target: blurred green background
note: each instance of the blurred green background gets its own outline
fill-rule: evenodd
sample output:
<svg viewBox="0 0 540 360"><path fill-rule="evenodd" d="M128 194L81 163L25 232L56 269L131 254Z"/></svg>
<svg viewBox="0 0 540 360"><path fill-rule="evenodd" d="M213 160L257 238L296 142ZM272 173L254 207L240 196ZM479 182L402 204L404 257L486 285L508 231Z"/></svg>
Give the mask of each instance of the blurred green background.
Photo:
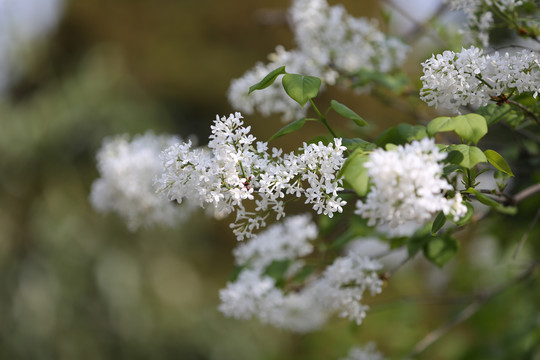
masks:
<svg viewBox="0 0 540 360"><path fill-rule="evenodd" d="M22 44L12 55L20 70L0 97L0 359L336 359L346 355L348 347L374 340L386 354L404 355L414 343L465 305L462 301L424 301L424 296L442 299L450 289L456 296L473 292L480 286L475 272L492 274L482 284L494 284L507 269L494 272L474 267L465 251L444 272L421 262L404 268L381 296L372 300L373 310L359 328L337 318L324 330L302 336L248 322L227 319L217 311L219 289L224 287L233 266L231 251L235 243L226 222L218 222L201 215L173 229L146 228L131 234L118 216L95 213L88 200L91 184L98 177L94 156L104 137L121 133L138 134L152 128L155 133L196 134L203 144L216 114L225 115L232 111L225 95L231 79L238 77L282 43L288 49L295 45L284 18L289 1L219 0L76 0L65 2L58 24L36 40ZM509 359L505 354L532 355L540 342L538 302L538 281L509 291L491 303L471 321L454 330L425 354L424 359ZM332 94L369 119L379 120L367 133L410 118L365 96L361 97L337 90ZM354 16L382 17L376 1L342 1ZM278 119L265 120L257 115L247 117L256 135L264 139L282 126ZM491 246L493 266L507 251L483 228L472 229L488 239L479 245L483 253ZM296 147L295 138L276 142L277 146ZM522 232L507 234L519 239ZM416 62L412 71L421 71ZM518 296L525 290L530 296Z"/></svg>

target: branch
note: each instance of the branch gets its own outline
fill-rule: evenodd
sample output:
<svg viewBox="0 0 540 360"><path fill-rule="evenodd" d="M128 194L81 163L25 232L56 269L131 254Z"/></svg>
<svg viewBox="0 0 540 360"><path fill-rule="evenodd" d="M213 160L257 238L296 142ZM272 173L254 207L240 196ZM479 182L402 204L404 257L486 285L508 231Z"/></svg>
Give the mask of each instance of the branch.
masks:
<svg viewBox="0 0 540 360"><path fill-rule="evenodd" d="M532 277L535 271L540 265L540 258L531 264L522 274L512 281L510 281L489 291L481 293L476 297L476 300L460 312L457 317L431 332L415 345L413 349L406 359L410 359L417 356L448 332L454 327L469 319L473 315L486 303L491 299L513 286Z"/></svg>
<svg viewBox="0 0 540 360"><path fill-rule="evenodd" d="M523 190L516 194L513 198L513 203L516 204L537 193L540 192L540 182L536 184L531 186Z"/></svg>

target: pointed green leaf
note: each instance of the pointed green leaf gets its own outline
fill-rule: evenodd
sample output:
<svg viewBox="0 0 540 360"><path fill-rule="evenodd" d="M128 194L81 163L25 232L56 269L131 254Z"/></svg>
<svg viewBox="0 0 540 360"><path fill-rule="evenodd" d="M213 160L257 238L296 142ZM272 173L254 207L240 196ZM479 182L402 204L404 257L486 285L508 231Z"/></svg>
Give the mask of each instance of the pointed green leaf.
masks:
<svg viewBox="0 0 540 360"><path fill-rule="evenodd" d="M459 248L459 244L456 239L448 235L432 238L428 243L423 246L424 254L426 258L438 266L441 267L455 256Z"/></svg>
<svg viewBox="0 0 540 360"><path fill-rule="evenodd" d="M486 119L482 116L474 113L470 113L470 114L459 116L455 118L457 121L457 125L455 131L460 137L475 144L485 135L486 135L488 131Z"/></svg>
<svg viewBox="0 0 540 360"><path fill-rule="evenodd" d="M343 145L347 147L350 151L356 150L358 148L368 151L375 149L377 147L376 145L372 143L359 138L353 138L351 139L347 138L343 138Z"/></svg>
<svg viewBox="0 0 540 360"><path fill-rule="evenodd" d="M367 125L367 122L355 112L346 106L340 103L335 100L331 100L331 108L335 111L342 116L346 118L354 121L358 126L362 127Z"/></svg>
<svg viewBox="0 0 540 360"><path fill-rule="evenodd" d="M321 85L321 81L318 77L307 76L296 74L287 74L283 76L282 82L283 86L288 95L294 100L299 103L302 107L306 104L308 100L313 98L317 96L319 89Z"/></svg>
<svg viewBox="0 0 540 360"><path fill-rule="evenodd" d="M488 125L492 125L498 122L507 117L507 116L512 110L509 104L505 104L499 105L492 103L477 109L477 113L483 116L486 120Z"/></svg>
<svg viewBox="0 0 540 360"><path fill-rule="evenodd" d="M487 162L487 159L482 150L477 147L463 144L453 145L448 146L446 150L449 154L447 161L453 164L459 165L464 167L470 169L480 162Z"/></svg>
<svg viewBox="0 0 540 360"><path fill-rule="evenodd" d="M347 159L341 171L342 175L348 183L349 183L359 196L364 196L368 193L369 179L367 170L363 164L369 160L369 156L361 149L356 149Z"/></svg>
<svg viewBox="0 0 540 360"><path fill-rule="evenodd" d="M491 207L496 207L500 205L497 201L473 188L468 188L465 192L475 195L476 199L483 204L484 204Z"/></svg>
<svg viewBox="0 0 540 360"><path fill-rule="evenodd" d="M443 226L446 222L446 217L445 215L441 210L433 222L433 224L431 230L432 235L435 235Z"/></svg>
<svg viewBox="0 0 540 360"><path fill-rule="evenodd" d="M396 131L398 136L406 142L411 142L414 140L420 140L427 136L426 127L421 125L414 125L403 123L396 126Z"/></svg>
<svg viewBox="0 0 540 360"><path fill-rule="evenodd" d="M261 90L273 84L278 75L285 74L286 74L285 67L286 66L282 66L272 71L262 79L259 83L252 85L249 89L248 95L249 94L256 90Z"/></svg>
<svg viewBox="0 0 540 360"><path fill-rule="evenodd" d="M284 260L275 260L270 263L265 269L264 274L274 279L279 287L284 281L285 275L292 261L289 258Z"/></svg>
<svg viewBox="0 0 540 360"><path fill-rule="evenodd" d="M270 137L268 141L270 141L297 130L301 128L305 123L308 119L304 118L300 118L300 119L294 121L288 124L282 128L280 130Z"/></svg>
<svg viewBox="0 0 540 360"><path fill-rule="evenodd" d="M517 213L517 208L510 206L505 207L500 203L488 196L480 192L473 188L468 188L465 192L475 195L476 199L483 204L488 206L504 214L513 215Z"/></svg>
<svg viewBox="0 0 540 360"><path fill-rule="evenodd" d="M450 117L437 117L429 122L427 126L427 132L431 138L432 137L437 133L440 132L453 131L455 128L455 123L454 118Z"/></svg>
<svg viewBox="0 0 540 360"><path fill-rule="evenodd" d="M474 113L453 117L439 117L432 120L427 126L427 133L432 136L439 132L453 131L463 139L477 144L478 142L488 131L486 119L482 116Z"/></svg>
<svg viewBox="0 0 540 360"><path fill-rule="evenodd" d="M379 136L375 138L373 142L377 145L381 147L383 147L388 143L394 143L392 144L400 143L400 139L397 133L396 127L390 127L382 132Z"/></svg>
<svg viewBox="0 0 540 360"><path fill-rule="evenodd" d="M512 171L508 164L505 160L500 154L493 150L484 150L484 154L486 155L487 161L493 165L494 167L503 172L511 176L515 176L514 175Z"/></svg>
<svg viewBox="0 0 540 360"><path fill-rule="evenodd" d="M434 237L430 234L430 227L428 223L426 225L417 230L414 234L406 239L406 244L409 257L414 256L419 250L423 248L425 244Z"/></svg>

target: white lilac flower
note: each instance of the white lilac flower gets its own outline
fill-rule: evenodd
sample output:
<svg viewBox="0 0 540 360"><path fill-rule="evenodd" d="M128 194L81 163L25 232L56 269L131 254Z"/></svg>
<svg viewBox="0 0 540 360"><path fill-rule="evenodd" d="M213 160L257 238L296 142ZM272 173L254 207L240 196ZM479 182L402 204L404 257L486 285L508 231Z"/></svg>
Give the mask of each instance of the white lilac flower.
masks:
<svg viewBox="0 0 540 360"><path fill-rule="evenodd" d="M257 314L267 313L268 303L274 303L280 301L283 295L281 291L275 287L275 280L268 276L262 275L260 271L247 269L241 272L237 280L232 283L228 283L226 288L220 291L221 304L219 306L219 310L228 316L238 319L248 319Z"/></svg>
<svg viewBox="0 0 540 360"><path fill-rule="evenodd" d="M326 269L321 277L308 285L304 291L310 294L317 299L320 304L330 312L337 313L339 317L343 317L356 322L359 326L365 317L369 307L361 302L363 298L364 292L369 291L372 296L381 293L383 283L380 279L377 273L382 267L381 263L376 260L371 259L355 252L350 252L344 256L338 258Z"/></svg>
<svg viewBox="0 0 540 360"><path fill-rule="evenodd" d="M247 114L251 114L256 110L266 116L273 114L281 114L283 121L291 121L305 116L308 107L302 108L286 94L281 85L281 76L269 87L261 91L256 91L248 95L249 88L260 81L271 71L285 65L287 72L319 77L322 81L322 89L327 85L334 85L340 75L345 75L362 69L371 71L388 72L400 66L405 59L408 47L396 38L387 36L378 29L376 21L363 18L355 18L349 15L342 6L329 6L325 0L295 0L290 10L291 25L298 45L296 49L288 51L279 45L274 53L269 56L270 62L266 64L259 63L241 77L232 81L228 94L229 101L233 107Z"/></svg>
<svg viewBox="0 0 540 360"><path fill-rule="evenodd" d="M372 186L365 200L359 200L356 205L357 209L355 213L367 219L370 226L389 224L392 228L412 220L420 225L430 220L440 211L447 215L451 215L456 221L464 215L467 211L459 193L449 199L445 197L445 193L454 188L442 177L443 165L440 161L446 157L446 153L441 153L432 139L425 138L420 141L416 141L389 151L377 149L372 152L364 166L367 168Z"/></svg>
<svg viewBox="0 0 540 360"><path fill-rule="evenodd" d="M263 232L254 237L247 242L239 245L233 252L238 265L243 265L247 264L256 269L263 269L274 261L278 261L303 257L309 254L313 251L313 246L310 242L315 239L317 235L317 225L311 221L309 215L305 215L288 216L282 223L277 223L270 226Z"/></svg>
<svg viewBox="0 0 540 360"><path fill-rule="evenodd" d="M341 360L385 360L385 358L376 348L376 344L372 342L368 342L364 347L357 346L350 349L348 355L344 358L339 359Z"/></svg>
<svg viewBox="0 0 540 360"><path fill-rule="evenodd" d="M503 94L510 94L531 93L536 98L540 87L540 65L538 53L530 50L524 50L512 54L508 53L500 54L496 52L492 54L484 54L482 50L474 47L457 52L445 51L441 54L434 55L422 64L424 74L421 78L423 86L420 92L421 99L431 106L446 108L458 113L461 106L483 106L488 104L492 97L498 97Z"/></svg>
<svg viewBox="0 0 540 360"><path fill-rule="evenodd" d="M265 324L298 332L306 332L315 330L321 327L333 313L354 321L359 325L365 316L369 306L362 304L363 295L367 290L373 295L382 292L382 283L376 272L382 268L380 263L355 253L350 253L345 256L336 259L332 265L302 288L286 291L276 286L275 280L264 274L264 270L257 264L247 263L235 282L229 282L226 287L220 291L221 304L218 309L227 316L243 319L256 318ZM286 230L292 233L285 236L293 242L292 238L297 232L301 236L302 229L294 228L287 225ZM269 228L260 236L265 238L272 235L282 235ZM298 252L291 252L288 256L303 256ZM279 237L273 240L280 241Z"/></svg>
<svg viewBox="0 0 540 360"><path fill-rule="evenodd" d="M290 10L294 33L300 51L322 68L328 67L330 65L341 73L350 73L362 69L378 71L385 73L400 66L405 59L408 47L396 38L389 37L379 30L376 20L352 17L341 5L331 6L324 0L295 0Z"/></svg>
<svg viewBox="0 0 540 360"><path fill-rule="evenodd" d="M93 207L102 212L115 212L124 218L131 230L136 230L139 226L154 224L164 224L171 225L176 221L184 218L193 208L186 205L181 207L164 198L157 195L153 187L153 180L161 171L161 163L159 156L162 150L179 141L178 137L168 136L157 136L149 132L144 135L135 137L130 141L127 135L118 136L105 140L97 155L97 166L101 176L93 184L90 199Z"/></svg>
<svg viewBox="0 0 540 360"><path fill-rule="evenodd" d="M493 27L495 23L494 18L493 11L502 13L514 11L516 7L523 5L523 1L519 0L444 0L452 10L460 10L464 12L467 17L467 22L466 27L460 31L464 36L465 43L469 44L473 43L477 43L484 47L488 47L489 43L489 32Z"/></svg>
<svg viewBox="0 0 540 360"><path fill-rule="evenodd" d="M158 189L171 199L180 202L185 198L200 206L211 205L220 215L228 215L236 210L236 221L230 225L239 240L251 237L254 231L264 227L269 213L275 212L277 220L284 215L284 198L289 195L297 197L305 196L305 202L311 205L317 213L332 216L334 212L341 212L345 203L337 193L342 190L342 179L336 177L345 160L343 153L346 148L342 144L340 138L327 145L319 144L305 144L295 153L284 154L281 149L273 149L268 153L268 143L257 141L250 133L250 127L244 127L241 114L237 113L227 117L217 118L212 128L208 149L192 148L190 143L176 144L165 150L161 156L165 170L157 182ZM247 209L245 205L246 200L255 205Z"/></svg>

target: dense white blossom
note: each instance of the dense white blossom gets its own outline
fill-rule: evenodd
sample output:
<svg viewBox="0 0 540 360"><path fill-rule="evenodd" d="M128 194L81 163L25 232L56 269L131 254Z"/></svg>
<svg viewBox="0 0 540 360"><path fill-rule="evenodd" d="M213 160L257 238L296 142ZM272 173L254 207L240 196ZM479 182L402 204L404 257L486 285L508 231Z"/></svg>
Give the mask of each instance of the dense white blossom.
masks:
<svg viewBox="0 0 540 360"><path fill-rule="evenodd" d="M361 347L360 346L354 347L350 349L348 355L344 358L339 359L341 360L385 360L385 358L376 348L376 344L372 342L368 342L365 346Z"/></svg>
<svg viewBox="0 0 540 360"><path fill-rule="evenodd" d="M478 43L484 47L488 47L489 43L489 32L493 27L495 23L494 18L493 11L504 13L514 11L516 7L523 5L523 1L519 0L444 0L452 10L461 10L467 15L467 24L461 31L464 36L465 43Z"/></svg>
<svg viewBox="0 0 540 360"><path fill-rule="evenodd" d="M512 54L508 53L500 54L496 52L492 54L484 54L482 49L471 47L460 52L445 51L441 54L434 55L422 64L424 74L421 78L423 86L420 92L422 100L431 106L446 108L458 113L460 106L468 105L477 106L487 105L492 98L505 94L518 94L530 91L536 98L540 87L540 66L538 53L530 50L525 50Z"/></svg>
<svg viewBox="0 0 540 360"><path fill-rule="evenodd" d="M257 83L274 69L285 66L288 73L298 73L322 78L322 87L335 84L340 74L346 75L362 69L371 71L388 72L400 66L405 59L408 47L396 38L387 36L378 29L376 21L351 17L342 6L329 6L325 0L295 0L290 10L291 25L298 45L296 49L286 51L282 46L278 46L275 52L269 56L270 62L265 64L259 63L241 77L232 81L228 94L228 98L233 107L247 114L251 114L256 110L266 116L273 114L280 114L285 122L306 116L307 107L302 108L293 100L288 97L281 85L281 76L268 88L248 94L249 87Z"/></svg>
<svg viewBox="0 0 540 360"><path fill-rule="evenodd" d="M416 141L389 151L377 149L370 154L369 159L364 165L367 169L372 185L365 201L358 200L356 213L368 219L369 226L389 224L392 228L410 221L422 224L432 219L435 214L441 211L457 220L463 216L467 210L458 191L454 197L449 199L445 197L445 193L454 188L442 177L443 165L440 161L446 157L446 153L441 153L432 139L425 138L420 141Z"/></svg>
<svg viewBox="0 0 540 360"><path fill-rule="evenodd" d="M311 222L308 215L296 215L288 218L281 223L276 223L253 238L238 246L234 251L236 263L243 268L235 282L228 283L226 288L220 291L221 304L218 308L227 316L244 319L255 318L266 324L298 332L307 332L320 328L332 314L338 314L360 324L369 306L362 304L363 295L367 290L373 295L382 292L382 282L376 273L382 266L379 262L360 255L358 252L350 251L344 256L336 258L332 264L322 271L313 273L303 287L278 287L275 280L265 274L267 267L275 261L290 260L290 266L284 273L285 280L289 280L303 268L302 258L311 254L314 249L311 242L317 235L316 225Z"/></svg>
<svg viewBox="0 0 540 360"><path fill-rule="evenodd" d="M327 311L336 312L338 316L343 317L355 322L359 325L365 317L369 307L361 302L364 292L369 291L372 296L381 293L383 283L376 272L382 268L381 263L355 252L350 252L344 256L338 258L326 269L321 277L307 286L305 291L312 294L317 300Z"/></svg>
<svg viewBox="0 0 540 360"><path fill-rule="evenodd" d="M227 316L243 319L256 318L266 324L298 332L306 332L315 330L321 327L333 313L354 321L359 325L365 316L368 306L361 303L364 294L367 290L373 295L380 293L382 289L382 283L376 272L381 269L381 263L351 252L347 255L337 259L317 277L313 277L304 287L296 290L285 290L276 286L275 280L264 274L264 268L253 268L247 263L235 282L229 282L226 287L220 291L221 304L218 309ZM291 238L294 233L301 233L302 229L295 229L287 227L287 231L294 231L286 237ZM275 233L268 228L268 232ZM263 234L258 236L267 236Z"/></svg>
<svg viewBox="0 0 540 360"><path fill-rule="evenodd" d="M187 205L181 207L166 199L159 196L153 187L153 180L161 171L161 163L159 156L163 149L179 141L179 138L171 136L157 136L149 132L144 135L134 137L131 143L127 134L106 139L97 154L97 166L101 176L93 184L90 199L93 206L98 210L104 212L116 212L125 219L130 229L134 230L143 225L158 224L172 225L176 221L185 217L193 208Z"/></svg>
<svg viewBox="0 0 540 360"><path fill-rule="evenodd" d="M309 254L314 250L311 241L316 238L318 232L316 224L311 221L309 215L288 216L282 223L277 223L270 226L263 232L262 232L248 241L239 245L233 252L238 265L248 264L252 267L258 269L263 269L274 261L278 261L303 257Z"/></svg>
<svg viewBox="0 0 540 360"><path fill-rule="evenodd" d="M396 38L389 37L379 30L375 19L356 18L348 14L345 8L341 5L331 6L324 0L295 0L290 10L295 37L300 51L322 68L328 67L330 65L341 73L349 73L363 69L383 72L385 73L400 66L405 59L408 47Z"/></svg>
<svg viewBox="0 0 540 360"><path fill-rule="evenodd" d="M190 142L176 144L165 150L161 156L165 170L157 182L158 191L165 193L171 199L180 202L186 199L203 207L210 204L218 214L224 216L236 211L236 221L231 227L239 240L252 236L254 231L263 227L270 212L275 212L277 220L284 215L284 198L288 195L305 197L305 203L310 204L317 213L331 216L336 212L341 212L346 202L339 197L338 193L342 188L342 179L336 177L345 160L343 154L345 149L340 138L329 144L305 144L295 153L283 154L283 150L274 148L269 152L267 143L258 141L250 132L250 127L244 127L241 114L237 113L223 118L216 117L210 137L208 148L192 148ZM250 201L253 206L247 209L244 201Z"/></svg>

